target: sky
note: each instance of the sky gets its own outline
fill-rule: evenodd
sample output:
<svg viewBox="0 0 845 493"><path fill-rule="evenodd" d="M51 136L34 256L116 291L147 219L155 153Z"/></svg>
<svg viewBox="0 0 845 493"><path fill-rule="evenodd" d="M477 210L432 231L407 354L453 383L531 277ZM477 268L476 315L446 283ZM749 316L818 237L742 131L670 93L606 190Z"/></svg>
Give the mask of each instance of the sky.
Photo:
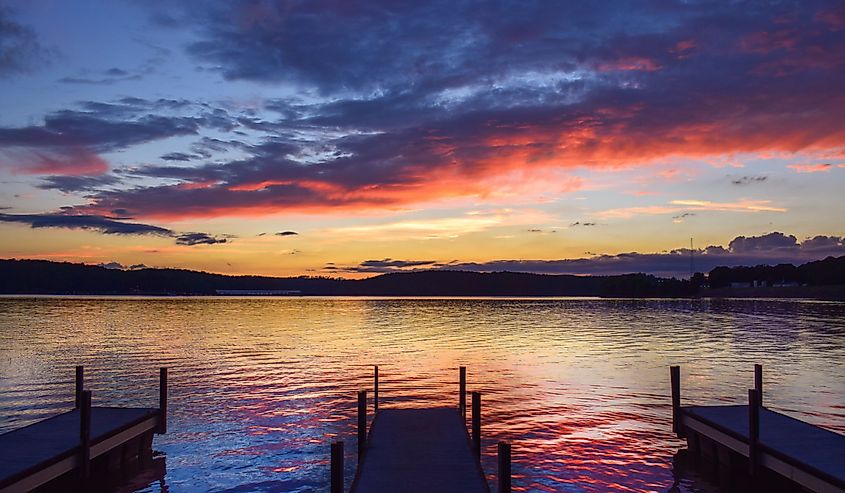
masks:
<svg viewBox="0 0 845 493"><path fill-rule="evenodd" d="M233 274L363 276L418 268L585 274L644 272L668 276L689 276L691 252L695 270L706 271L716 266L807 261L845 253L845 9L842 1L608 1L201 0L0 0L0 258L37 258L124 267L177 267Z"/></svg>

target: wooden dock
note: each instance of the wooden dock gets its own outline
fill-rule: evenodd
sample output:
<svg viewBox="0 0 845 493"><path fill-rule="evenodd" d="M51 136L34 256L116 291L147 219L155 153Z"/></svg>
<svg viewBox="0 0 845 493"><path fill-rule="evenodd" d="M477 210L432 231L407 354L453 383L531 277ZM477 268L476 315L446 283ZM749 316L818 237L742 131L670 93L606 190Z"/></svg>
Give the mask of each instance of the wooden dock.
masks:
<svg viewBox="0 0 845 493"><path fill-rule="evenodd" d="M364 493L417 492L468 493L489 491L485 477L473 452L463 418L457 410L452 408L430 408L426 409L390 409L379 411L370 431L367 449L351 491Z"/></svg>
<svg viewBox="0 0 845 493"><path fill-rule="evenodd" d="M369 433L367 429L367 391L360 391L358 395L358 462L350 493L381 493L401 491L410 493L435 491L445 493L489 493L490 489L480 462L481 452L481 393L472 392L472 435L466 428L466 372L464 367L460 367L458 407L452 408L398 409L379 409L378 392L378 367L375 367L373 404L375 415ZM343 466L343 442L332 443L331 477L331 493L344 493ZM505 442L499 442L499 493L511 493L510 445Z"/></svg>
<svg viewBox="0 0 845 493"><path fill-rule="evenodd" d="M686 438L690 452L699 457L707 458L731 470L743 469L753 484L764 475L796 484L811 491L821 493L845 493L845 436L796 419L762 406L762 366L755 365L755 388L749 391L748 405L710 406L680 406L680 367L671 367L673 411L673 429L679 437Z"/></svg>
<svg viewBox="0 0 845 493"><path fill-rule="evenodd" d="M10 432L0 435L0 493L26 492L50 483L55 480L73 475L82 483L91 479L92 462L107 463L105 469L118 467L125 468L134 460L140 460L150 455L153 433L164 433L166 429L167 395L167 370L163 368L160 373L160 391L159 408L126 408L91 406L91 392L83 389L83 367L77 367L76 380L76 407L72 410Z"/></svg>

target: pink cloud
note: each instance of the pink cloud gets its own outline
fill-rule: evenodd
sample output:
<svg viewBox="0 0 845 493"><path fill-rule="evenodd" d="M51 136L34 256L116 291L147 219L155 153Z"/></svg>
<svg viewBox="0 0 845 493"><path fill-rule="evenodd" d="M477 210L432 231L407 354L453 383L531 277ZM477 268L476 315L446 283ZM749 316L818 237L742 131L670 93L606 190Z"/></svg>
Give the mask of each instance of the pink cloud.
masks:
<svg viewBox="0 0 845 493"><path fill-rule="evenodd" d="M787 165L787 168L791 169L798 173L811 173L826 172L830 171L832 165L828 163L824 163L822 164L799 164Z"/></svg>
<svg viewBox="0 0 845 493"><path fill-rule="evenodd" d="M97 154L81 147L66 148L59 152L32 151L19 153L5 153L8 160L1 163L18 173L30 175L63 175L68 176L91 175L100 175L109 171L109 164Z"/></svg>
<svg viewBox="0 0 845 493"><path fill-rule="evenodd" d="M651 58L632 56L634 57L625 57L612 61L599 64L596 68L601 72L624 71L637 71L652 72L660 70L662 68L660 64Z"/></svg>

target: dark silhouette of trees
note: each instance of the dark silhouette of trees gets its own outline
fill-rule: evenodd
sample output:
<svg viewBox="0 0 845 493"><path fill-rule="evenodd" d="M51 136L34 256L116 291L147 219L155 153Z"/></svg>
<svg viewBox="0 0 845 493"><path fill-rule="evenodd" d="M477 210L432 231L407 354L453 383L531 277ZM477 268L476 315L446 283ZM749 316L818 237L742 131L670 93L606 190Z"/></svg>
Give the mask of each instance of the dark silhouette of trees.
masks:
<svg viewBox="0 0 845 493"><path fill-rule="evenodd" d="M793 283L812 286L837 285L845 285L845 256L841 257L828 257L823 260L809 262L797 267L791 264L781 264L774 266L760 265L752 267L718 267L710 271L708 280L711 288L719 288L731 286L732 283L761 283L765 286L772 286L780 284Z"/></svg>
<svg viewBox="0 0 845 493"><path fill-rule="evenodd" d="M594 296L617 297L680 297L697 295L702 287L721 288L736 283L762 283L765 287L787 282L813 286L845 285L845 256L806 263L798 267L788 264L747 267L716 267L706 277L701 273L695 274L691 280L666 279L644 274L631 274L612 276L575 276L504 272L482 273L463 271L429 270L384 274L361 280L308 276L281 278L258 276L231 276L179 269L154 269L120 270L80 264L39 260L0 260L0 293L11 294L215 295L220 290L288 291L304 295L440 296Z"/></svg>

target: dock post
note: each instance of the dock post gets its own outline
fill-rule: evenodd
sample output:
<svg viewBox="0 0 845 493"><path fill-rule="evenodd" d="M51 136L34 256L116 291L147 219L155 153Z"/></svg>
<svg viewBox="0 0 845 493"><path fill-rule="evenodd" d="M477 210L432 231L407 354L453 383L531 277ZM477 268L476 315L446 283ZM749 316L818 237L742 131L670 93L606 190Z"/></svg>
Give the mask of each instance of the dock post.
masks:
<svg viewBox="0 0 845 493"><path fill-rule="evenodd" d="M481 394L476 391L472 391L472 432L473 450L477 459L480 460L481 450L481 438L480 434L481 424Z"/></svg>
<svg viewBox="0 0 845 493"><path fill-rule="evenodd" d="M753 478L757 477L759 458L759 402L759 395L757 389L749 389L748 394L749 400L748 404L749 418L749 452L748 456L749 464L749 475Z"/></svg>
<svg viewBox="0 0 845 493"><path fill-rule="evenodd" d="M374 365L374 414L378 412L379 402L379 369L378 365Z"/></svg>
<svg viewBox="0 0 845 493"><path fill-rule="evenodd" d="M459 369L459 411L463 417L466 417L466 367L462 366Z"/></svg>
<svg viewBox="0 0 845 493"><path fill-rule="evenodd" d="M84 368L81 364L75 367L75 408L80 408L81 406L82 393L84 388Z"/></svg>
<svg viewBox="0 0 845 493"><path fill-rule="evenodd" d="M761 408L763 405L763 383L762 364L754 364L754 389L758 392L758 404Z"/></svg>
<svg viewBox="0 0 845 493"><path fill-rule="evenodd" d="M511 493L511 447L509 443L501 440L498 444L498 493Z"/></svg>
<svg viewBox="0 0 845 493"><path fill-rule="evenodd" d="M79 466L79 473L80 479L85 480L89 478L90 474L90 447L91 425L91 391L83 390L80 396L80 437Z"/></svg>
<svg viewBox="0 0 845 493"><path fill-rule="evenodd" d="M165 367L160 368L159 383L159 423L157 433L162 434L166 433L167 427L168 395L168 369Z"/></svg>
<svg viewBox="0 0 845 493"><path fill-rule="evenodd" d="M683 438L683 432L681 418L680 382L680 366L671 366L670 369L672 406L672 428L678 438Z"/></svg>
<svg viewBox="0 0 845 493"><path fill-rule="evenodd" d="M366 407L367 399L367 390L360 390L358 393L358 463L360 464L366 451L367 431L367 411Z"/></svg>
<svg viewBox="0 0 845 493"><path fill-rule="evenodd" d="M331 444L330 483L330 489L331 493L344 493L344 441L336 441Z"/></svg>

